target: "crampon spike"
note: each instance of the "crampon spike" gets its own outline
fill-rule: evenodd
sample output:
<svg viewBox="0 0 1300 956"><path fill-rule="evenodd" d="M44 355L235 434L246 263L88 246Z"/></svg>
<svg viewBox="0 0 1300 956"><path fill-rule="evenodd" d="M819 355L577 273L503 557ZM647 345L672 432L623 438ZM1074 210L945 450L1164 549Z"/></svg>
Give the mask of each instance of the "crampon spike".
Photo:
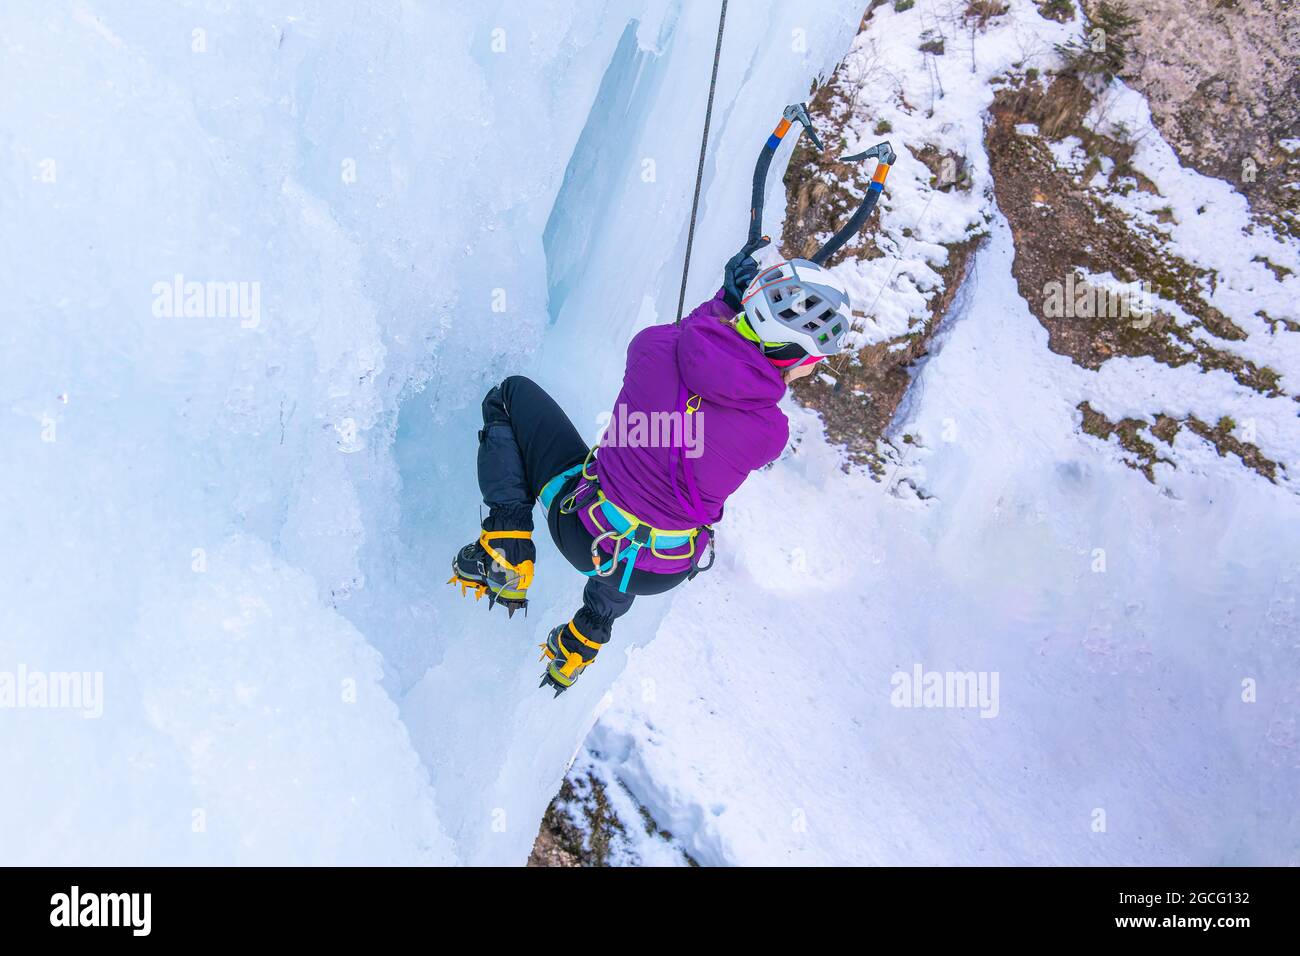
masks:
<svg viewBox="0 0 1300 956"><path fill-rule="evenodd" d="M555 691L553 699L558 698L566 688L559 684L551 678L549 672L543 674L542 680L539 684L539 689L550 685Z"/></svg>
<svg viewBox="0 0 1300 956"><path fill-rule="evenodd" d="M467 581L454 574L447 583L453 586L459 585L462 597L466 596L469 589L473 589L476 601L481 599L487 591L487 588L479 582Z"/></svg>
<svg viewBox="0 0 1300 956"><path fill-rule="evenodd" d="M502 598L490 589L487 590L490 606L490 608L499 604L507 609L508 619L513 618L513 614L517 611L523 610L526 617L527 609L527 599L522 599Z"/></svg>

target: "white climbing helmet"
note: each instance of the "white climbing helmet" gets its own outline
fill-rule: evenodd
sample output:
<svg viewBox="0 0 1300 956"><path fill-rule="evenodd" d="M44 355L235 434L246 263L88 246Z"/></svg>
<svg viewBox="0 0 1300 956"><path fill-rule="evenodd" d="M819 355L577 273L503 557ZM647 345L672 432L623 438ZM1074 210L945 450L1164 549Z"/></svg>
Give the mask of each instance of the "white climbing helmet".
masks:
<svg viewBox="0 0 1300 956"><path fill-rule="evenodd" d="M852 320L850 300L843 283L828 270L806 259L792 259L760 271L744 292L742 300L748 325L763 343L796 344L811 356L833 356L843 348Z"/></svg>

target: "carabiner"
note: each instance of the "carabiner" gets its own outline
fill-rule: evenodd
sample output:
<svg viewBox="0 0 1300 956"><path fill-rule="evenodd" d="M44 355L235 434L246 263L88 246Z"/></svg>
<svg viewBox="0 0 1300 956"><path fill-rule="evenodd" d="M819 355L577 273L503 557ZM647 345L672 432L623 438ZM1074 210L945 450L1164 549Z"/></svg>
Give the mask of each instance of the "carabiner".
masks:
<svg viewBox="0 0 1300 956"><path fill-rule="evenodd" d="M621 533L611 530L603 533L593 540L591 548L592 557L596 575L602 577L612 576L617 566L625 532ZM604 540L612 537L615 541L614 550L607 569L602 569L600 546Z"/></svg>

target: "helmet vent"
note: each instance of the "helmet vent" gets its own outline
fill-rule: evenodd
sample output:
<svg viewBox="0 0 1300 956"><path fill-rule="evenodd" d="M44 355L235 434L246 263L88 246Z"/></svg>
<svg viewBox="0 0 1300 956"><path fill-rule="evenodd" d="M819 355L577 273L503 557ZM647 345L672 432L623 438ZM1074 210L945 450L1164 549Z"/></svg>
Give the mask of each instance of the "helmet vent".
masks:
<svg viewBox="0 0 1300 956"><path fill-rule="evenodd" d="M849 296L840 282L821 268L815 268L801 260L797 263L787 262L759 275L755 292L747 302L751 328L760 332L764 342L800 347L807 354L825 355L837 349L850 324L845 316Z"/></svg>

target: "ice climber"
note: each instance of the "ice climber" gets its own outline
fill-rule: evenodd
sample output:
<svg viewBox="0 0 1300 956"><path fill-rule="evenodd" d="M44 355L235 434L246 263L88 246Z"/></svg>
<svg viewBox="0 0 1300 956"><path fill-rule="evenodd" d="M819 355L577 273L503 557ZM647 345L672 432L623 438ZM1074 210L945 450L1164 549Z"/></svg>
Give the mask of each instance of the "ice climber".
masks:
<svg viewBox="0 0 1300 956"><path fill-rule="evenodd" d="M543 388L524 376L510 376L488 392L483 402L477 461L479 487L488 509L480 534L454 556L452 583L513 611L524 607L535 576L534 505L540 503L551 538L570 565L588 577L581 607L567 621L551 629L542 648L546 666L541 682L559 693L572 686L610 640L613 622L629 610L637 596L665 593L713 564L715 525L722 517L726 500L753 473L778 458L788 441L788 423L778 404L788 386L845 345L852 320L849 296L842 282L821 263L851 235L847 225L810 260L792 259L761 270L751 254L769 241L761 236L761 185L757 172L749 241L725 266L722 288L678 324L653 326L638 333L629 344L623 384L601 443L590 449L565 413ZM889 165L882 159L863 207L871 211ZM861 208L850 224L854 233L864 218ZM879 156L894 159L886 144Z"/></svg>

